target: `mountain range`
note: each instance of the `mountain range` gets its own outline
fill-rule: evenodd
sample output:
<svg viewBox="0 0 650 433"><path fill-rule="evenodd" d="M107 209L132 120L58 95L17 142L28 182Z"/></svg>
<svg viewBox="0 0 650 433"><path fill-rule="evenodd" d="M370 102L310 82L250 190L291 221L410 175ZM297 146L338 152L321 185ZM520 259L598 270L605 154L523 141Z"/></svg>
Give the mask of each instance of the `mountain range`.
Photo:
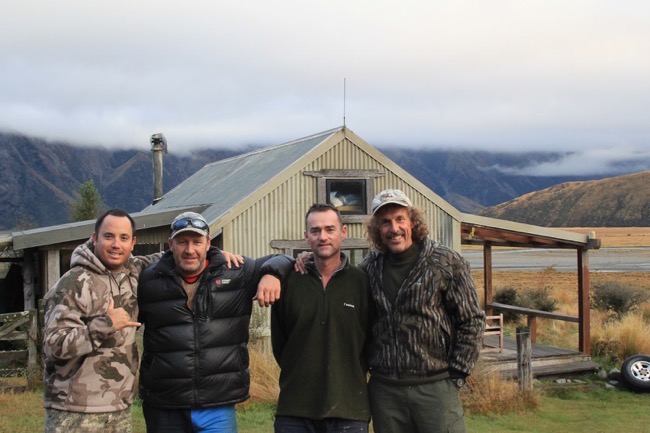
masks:
<svg viewBox="0 0 650 433"><path fill-rule="evenodd" d="M511 174L529 166L558 160L564 155L557 153L502 153L408 149L392 147L383 148L379 150L459 210L545 226L610 226L633 225L650 226L648 203L648 172L608 179L573 177L546 177ZM70 206L76 201L80 185L92 178L108 207L118 207L134 213L151 204L153 191L153 174L151 152L142 150L110 150L100 147L78 146L10 133L0 133L0 230L8 231L47 226L69 222ZM253 146L239 149L203 149L188 155L169 154L164 156L164 192L170 190L206 164L252 150ZM572 203L584 203L584 207L572 208Z"/></svg>
<svg viewBox="0 0 650 433"><path fill-rule="evenodd" d="M650 171L637 173L598 180L562 183L539 191L535 191L498 205L478 210L476 214L543 226L558 227L650 227Z"/></svg>

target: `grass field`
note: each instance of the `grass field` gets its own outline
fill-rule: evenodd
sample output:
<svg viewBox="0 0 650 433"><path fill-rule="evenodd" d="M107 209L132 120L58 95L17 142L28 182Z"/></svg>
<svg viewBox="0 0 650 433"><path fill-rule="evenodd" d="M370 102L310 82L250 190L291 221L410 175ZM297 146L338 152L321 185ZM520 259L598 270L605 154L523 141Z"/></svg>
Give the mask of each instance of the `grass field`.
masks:
<svg viewBox="0 0 650 433"><path fill-rule="evenodd" d="M610 433L614 432L627 433L650 433L650 394L638 394L614 389L608 390L601 384L593 384L582 387L571 387L541 391L538 406L535 410L518 411L499 415L468 415L467 420L468 432L487 433L521 432L534 433L556 432L561 433ZM23 394L13 395L0 394L0 433L30 433L43 431L43 410L40 405L41 394L37 391ZM249 403L237 408L239 433L267 433L273 431L273 405L268 403ZM134 433L145 433L145 428L141 408L136 404L133 408Z"/></svg>

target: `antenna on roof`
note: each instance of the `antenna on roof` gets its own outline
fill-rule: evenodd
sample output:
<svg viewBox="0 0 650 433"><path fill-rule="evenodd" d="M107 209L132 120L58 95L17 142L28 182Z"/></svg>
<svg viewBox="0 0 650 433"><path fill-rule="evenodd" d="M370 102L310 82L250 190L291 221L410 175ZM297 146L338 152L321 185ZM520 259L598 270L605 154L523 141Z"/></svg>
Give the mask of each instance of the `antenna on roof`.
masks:
<svg viewBox="0 0 650 433"><path fill-rule="evenodd" d="M343 85L343 125L345 128L346 124L346 114L345 112L346 108L345 103L346 105L346 79L344 76Z"/></svg>

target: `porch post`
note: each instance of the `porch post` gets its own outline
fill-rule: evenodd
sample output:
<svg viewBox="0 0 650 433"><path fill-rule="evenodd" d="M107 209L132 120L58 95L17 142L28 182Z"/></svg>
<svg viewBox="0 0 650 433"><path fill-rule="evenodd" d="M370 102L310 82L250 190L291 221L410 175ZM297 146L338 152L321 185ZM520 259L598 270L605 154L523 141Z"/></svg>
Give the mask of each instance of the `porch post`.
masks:
<svg viewBox="0 0 650 433"><path fill-rule="evenodd" d="M484 309L487 315L492 315L493 313L492 308L488 308L487 305L493 302L492 268L492 264L491 243L485 242L483 247L484 275Z"/></svg>
<svg viewBox="0 0 650 433"><path fill-rule="evenodd" d="M588 250L579 248L577 251L578 275L578 291L579 341L579 350L586 355L591 355L590 328L590 316L589 293L589 271Z"/></svg>

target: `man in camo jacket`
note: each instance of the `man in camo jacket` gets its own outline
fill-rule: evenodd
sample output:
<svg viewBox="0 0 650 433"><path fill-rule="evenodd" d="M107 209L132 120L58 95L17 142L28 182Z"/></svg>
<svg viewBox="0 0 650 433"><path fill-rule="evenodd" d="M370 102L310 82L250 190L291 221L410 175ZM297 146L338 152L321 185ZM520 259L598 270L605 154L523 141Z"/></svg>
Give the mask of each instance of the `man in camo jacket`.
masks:
<svg viewBox="0 0 650 433"><path fill-rule="evenodd" d="M135 373L138 367L138 353L136 343L137 318L138 314L136 292L139 274L147 265L160 259L161 253L136 257L130 255L136 242L134 220L125 211L114 209L107 212L97 220L92 238L74 250L71 261L71 268L45 295L45 318L44 341L45 366L44 379L45 388L43 404L46 410L45 432L131 432L131 415L130 408L134 395Z"/></svg>

